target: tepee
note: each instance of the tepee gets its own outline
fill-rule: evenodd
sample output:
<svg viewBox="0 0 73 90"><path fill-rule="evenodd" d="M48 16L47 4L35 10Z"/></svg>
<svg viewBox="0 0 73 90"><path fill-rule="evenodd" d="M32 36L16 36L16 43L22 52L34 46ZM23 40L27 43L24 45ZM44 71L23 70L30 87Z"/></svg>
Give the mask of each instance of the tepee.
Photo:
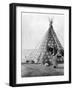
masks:
<svg viewBox="0 0 73 90"><path fill-rule="evenodd" d="M57 36L53 28L53 22L54 21L50 20L50 26L47 33L46 34L44 40L41 45L40 48L41 48L39 57L38 58L37 62L39 63L43 63L48 57L49 56L51 56L51 54L54 55L60 51L60 50L64 50L64 49L61 44L60 41L59 41Z"/></svg>

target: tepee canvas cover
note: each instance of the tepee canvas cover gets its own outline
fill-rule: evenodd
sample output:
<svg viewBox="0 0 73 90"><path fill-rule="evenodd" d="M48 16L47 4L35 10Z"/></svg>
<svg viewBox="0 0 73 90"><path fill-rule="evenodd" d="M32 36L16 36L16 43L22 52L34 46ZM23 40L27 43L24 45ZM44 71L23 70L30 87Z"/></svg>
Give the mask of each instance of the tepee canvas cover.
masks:
<svg viewBox="0 0 73 90"><path fill-rule="evenodd" d="M56 47L58 50L58 51L62 49L63 49L63 48L59 40L58 39L58 38L53 28L52 21L50 21L50 26L46 35L45 36L44 40L41 45L40 48L41 48L40 52L41 50L40 55L38 58L38 62L41 63L43 62L43 57L45 57L45 53L47 53L47 47L51 47L52 48Z"/></svg>

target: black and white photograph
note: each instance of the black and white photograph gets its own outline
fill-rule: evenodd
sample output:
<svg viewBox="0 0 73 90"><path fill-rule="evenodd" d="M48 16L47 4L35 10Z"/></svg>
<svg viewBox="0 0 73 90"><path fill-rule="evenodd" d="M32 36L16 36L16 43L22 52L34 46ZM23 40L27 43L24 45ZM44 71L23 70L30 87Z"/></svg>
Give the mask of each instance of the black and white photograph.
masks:
<svg viewBox="0 0 73 90"><path fill-rule="evenodd" d="M44 5L32 4L21 4L14 3L10 4L10 86L24 86L39 85L58 84L71 83L71 7L65 6Z"/></svg>
<svg viewBox="0 0 73 90"><path fill-rule="evenodd" d="M62 14L54 13L56 14L52 13L46 13L48 14L40 13L28 13L22 12L22 51L21 68L21 77L26 77L43 76L55 76L64 75L64 15Z"/></svg>

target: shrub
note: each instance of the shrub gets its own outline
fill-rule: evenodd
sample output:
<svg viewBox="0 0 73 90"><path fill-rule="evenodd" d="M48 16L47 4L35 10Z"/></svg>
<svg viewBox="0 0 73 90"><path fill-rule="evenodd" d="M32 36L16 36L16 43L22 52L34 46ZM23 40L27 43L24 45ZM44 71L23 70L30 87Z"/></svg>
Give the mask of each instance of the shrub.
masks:
<svg viewBox="0 0 73 90"><path fill-rule="evenodd" d="M26 62L27 63L29 63L28 59Z"/></svg>
<svg viewBox="0 0 73 90"><path fill-rule="evenodd" d="M35 63L32 59L31 63L34 64Z"/></svg>

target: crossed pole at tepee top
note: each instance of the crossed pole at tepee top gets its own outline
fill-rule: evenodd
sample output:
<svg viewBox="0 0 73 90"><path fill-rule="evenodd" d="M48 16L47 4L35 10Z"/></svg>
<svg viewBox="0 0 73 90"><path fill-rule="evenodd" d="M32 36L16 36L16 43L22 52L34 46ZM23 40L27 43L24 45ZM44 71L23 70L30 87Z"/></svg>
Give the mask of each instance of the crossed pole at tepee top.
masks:
<svg viewBox="0 0 73 90"><path fill-rule="evenodd" d="M48 18L50 23L50 27L53 23L53 21L54 17L50 18Z"/></svg>

